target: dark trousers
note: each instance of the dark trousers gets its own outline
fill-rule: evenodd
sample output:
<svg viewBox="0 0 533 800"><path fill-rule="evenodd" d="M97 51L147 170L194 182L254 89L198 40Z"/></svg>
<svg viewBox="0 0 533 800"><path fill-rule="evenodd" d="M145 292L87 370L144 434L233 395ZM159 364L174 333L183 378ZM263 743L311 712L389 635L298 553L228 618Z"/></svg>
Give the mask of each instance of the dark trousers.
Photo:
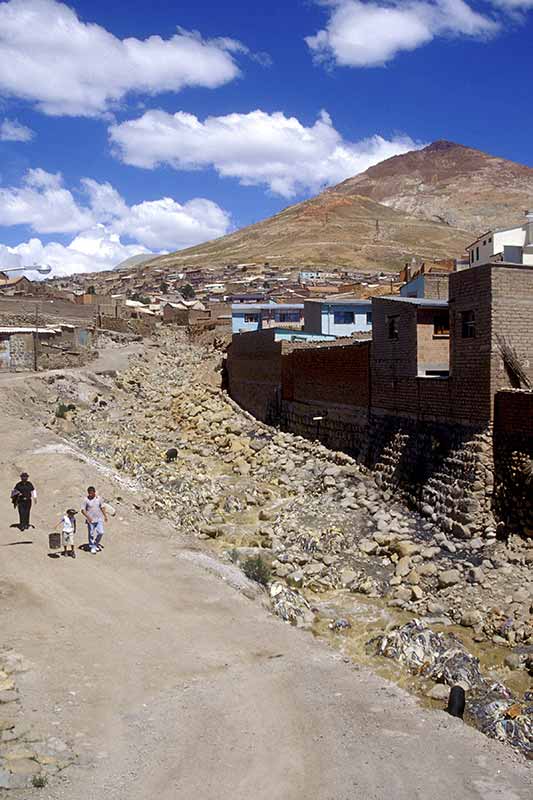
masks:
<svg viewBox="0 0 533 800"><path fill-rule="evenodd" d="M29 527L30 521L30 514L32 503L31 499L29 500L21 500L17 503L18 513L19 511L20 528L23 529Z"/></svg>

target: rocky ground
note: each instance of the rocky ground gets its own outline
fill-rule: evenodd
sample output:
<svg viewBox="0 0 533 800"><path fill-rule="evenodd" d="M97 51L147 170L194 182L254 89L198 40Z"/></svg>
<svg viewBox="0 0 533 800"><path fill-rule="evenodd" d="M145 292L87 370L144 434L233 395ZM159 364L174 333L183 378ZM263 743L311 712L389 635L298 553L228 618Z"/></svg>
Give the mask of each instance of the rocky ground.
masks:
<svg viewBox="0 0 533 800"><path fill-rule="evenodd" d="M46 734L24 720L20 707L20 696L17 684L17 677L28 669L22 655L9 649L0 650L0 789L20 789L31 785L37 788L44 788L50 778L65 769L75 761L75 754L67 743L50 733Z"/></svg>
<svg viewBox="0 0 533 800"><path fill-rule="evenodd" d="M413 513L390 493L381 493L370 474L344 454L329 451L321 445L266 427L238 407L220 388L222 353L213 347L190 344L183 334L166 331L159 333L118 377L99 375L80 380L65 372L46 376L47 424L119 473L141 482L152 511L170 521L177 533L204 541L224 559L250 569L250 559L259 556L264 569L259 577L267 585L274 611L292 623L319 629L325 614L329 630L349 637L353 619L340 614L350 596L386 610L386 624L417 618L437 630L463 630L467 641L487 658L494 680L511 684L519 691L527 690L533 670L532 599L533 540L454 540L437 531L431 521ZM176 459L167 464L164 453L171 447L177 451ZM36 412L42 415L42 395L36 398Z"/></svg>

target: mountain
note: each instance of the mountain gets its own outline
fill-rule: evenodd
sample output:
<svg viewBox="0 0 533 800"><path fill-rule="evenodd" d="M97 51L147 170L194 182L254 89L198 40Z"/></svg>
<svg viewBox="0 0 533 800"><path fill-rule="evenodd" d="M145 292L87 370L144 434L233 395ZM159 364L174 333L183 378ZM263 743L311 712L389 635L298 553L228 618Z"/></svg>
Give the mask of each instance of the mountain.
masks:
<svg viewBox="0 0 533 800"><path fill-rule="evenodd" d="M171 268L176 267L268 262L273 266L341 266L357 270L398 269L413 257L423 260L460 256L474 237L490 228L521 223L525 209L533 205L533 169L452 142L438 141L420 150L391 158L307 201L288 207L277 215L216 240L175 253L159 257L148 264Z"/></svg>
<svg viewBox="0 0 533 800"><path fill-rule="evenodd" d="M113 267L114 270L121 270L140 266L145 263L153 259L153 254L140 254L138 255L131 256Z"/></svg>
<svg viewBox="0 0 533 800"><path fill-rule="evenodd" d="M471 231L461 231L444 224L413 217L364 197L338 194L330 190L312 199L287 208L275 216L220 238L198 246L159 257L145 266L173 268L187 266L221 265L244 263L262 264L268 262L273 266L336 265L366 271L380 269L397 270L414 256L419 260L462 255L465 247L472 239Z"/></svg>
<svg viewBox="0 0 533 800"><path fill-rule="evenodd" d="M362 195L395 209L411 215L445 223L478 234L490 229L511 226L522 222L524 210L533 206L533 169L459 144L441 140L422 149L388 159L345 181L331 190L336 195Z"/></svg>

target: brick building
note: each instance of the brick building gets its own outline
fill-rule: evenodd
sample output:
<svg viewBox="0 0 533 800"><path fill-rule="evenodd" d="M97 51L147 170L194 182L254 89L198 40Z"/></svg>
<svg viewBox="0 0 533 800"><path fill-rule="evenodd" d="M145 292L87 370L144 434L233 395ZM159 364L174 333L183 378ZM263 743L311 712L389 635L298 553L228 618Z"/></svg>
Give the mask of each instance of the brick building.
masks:
<svg viewBox="0 0 533 800"><path fill-rule="evenodd" d="M449 275L449 301L394 296L374 298L372 342L360 343L348 339L326 344L290 345L278 342L267 331L235 337L228 356L229 392L239 404L266 422L278 422L284 429L322 441L329 446L349 452L374 469L378 480L432 511L434 522L461 538L468 538L494 526L494 511L524 529L533 528L532 503L521 500L521 517L509 510L509 492L503 490L517 472L504 467L519 442L524 463L533 458L533 436L526 430L514 438L508 426L525 428L516 410L504 424L505 409L531 410L531 391L523 391L533 384L533 269L521 264L491 263Z"/></svg>

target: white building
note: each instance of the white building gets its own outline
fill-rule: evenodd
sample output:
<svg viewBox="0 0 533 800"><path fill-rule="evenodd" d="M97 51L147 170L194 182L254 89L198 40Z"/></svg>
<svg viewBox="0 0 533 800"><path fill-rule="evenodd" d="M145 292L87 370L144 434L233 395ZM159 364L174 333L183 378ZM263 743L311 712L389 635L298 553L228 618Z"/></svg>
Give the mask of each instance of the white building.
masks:
<svg viewBox="0 0 533 800"><path fill-rule="evenodd" d="M527 211L525 224L509 229L502 229L486 232L468 247L470 266L477 266L491 262L498 261L509 263L516 263L533 266L533 211Z"/></svg>

